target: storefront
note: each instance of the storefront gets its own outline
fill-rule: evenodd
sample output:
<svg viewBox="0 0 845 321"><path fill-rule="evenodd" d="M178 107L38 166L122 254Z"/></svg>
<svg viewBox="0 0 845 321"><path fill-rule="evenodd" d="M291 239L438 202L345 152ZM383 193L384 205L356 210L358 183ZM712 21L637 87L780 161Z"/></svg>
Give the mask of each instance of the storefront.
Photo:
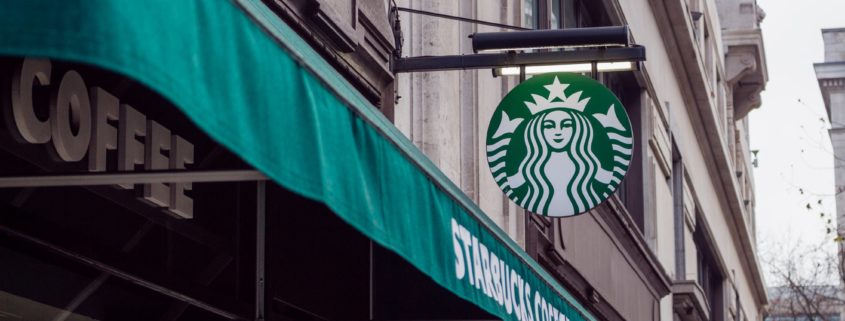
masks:
<svg viewBox="0 0 845 321"><path fill-rule="evenodd" d="M102 1L74 3L43 1L14 2L0 13L0 118L0 208L0 316L24 320L183 320L248 319L295 320L505 320L532 321L595 320L591 313L505 234L300 37L259 1L168 1L120 2Z"/></svg>

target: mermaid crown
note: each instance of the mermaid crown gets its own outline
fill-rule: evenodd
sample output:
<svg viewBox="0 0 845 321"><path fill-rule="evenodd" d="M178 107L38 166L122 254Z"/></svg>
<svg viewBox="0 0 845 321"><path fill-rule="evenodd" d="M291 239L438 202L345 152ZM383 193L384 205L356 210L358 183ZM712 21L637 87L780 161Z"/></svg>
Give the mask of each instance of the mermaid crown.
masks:
<svg viewBox="0 0 845 321"><path fill-rule="evenodd" d="M582 90L567 96L564 92L569 85L560 83L557 77L555 77L553 83L543 86L549 91L549 95L547 98L536 94L532 94L533 102L526 101L525 104L531 113L533 115L549 109L562 108L572 109L583 112L591 97L581 99Z"/></svg>

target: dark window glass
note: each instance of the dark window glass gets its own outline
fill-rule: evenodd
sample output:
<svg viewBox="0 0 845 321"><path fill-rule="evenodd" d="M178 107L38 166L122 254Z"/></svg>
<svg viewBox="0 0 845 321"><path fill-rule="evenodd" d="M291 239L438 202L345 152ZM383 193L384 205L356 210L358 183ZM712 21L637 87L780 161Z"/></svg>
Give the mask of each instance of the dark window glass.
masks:
<svg viewBox="0 0 845 321"><path fill-rule="evenodd" d="M103 186L0 189L0 244L0 313L18 314L32 320L213 320L225 315L252 318L255 288L255 183L195 183L185 193L193 202L193 219L178 218L164 208L142 198L143 184L128 189L112 186ZM85 66L52 61L51 86L58 85L63 75L72 69L84 78L86 90L98 86L158 124L191 143L194 148L194 161L187 169L245 169L249 167L210 139L164 99L128 79ZM88 157L78 162L67 162L56 159L51 144L30 144L16 140L13 134L16 129L10 119L10 80L21 59L0 59L0 118L0 174L10 176L87 173ZM35 92L34 107L36 114L47 115L50 86L39 86ZM115 172L117 160L116 151L107 151L107 172ZM6 302L18 302L7 306Z"/></svg>
<svg viewBox="0 0 845 321"><path fill-rule="evenodd" d="M577 16L578 14L576 10L576 0L559 0L563 2L562 8L563 8L562 16L563 18L562 28L573 28L578 27L577 20Z"/></svg>
<svg viewBox="0 0 845 321"><path fill-rule="evenodd" d="M267 201L268 247L267 256L269 314L269 320L302 320L309 321L332 320L491 320L495 318L474 305L459 298L433 281L399 256L385 249L345 223L323 204L305 199L280 187L268 185Z"/></svg>
<svg viewBox="0 0 845 321"><path fill-rule="evenodd" d="M703 225L704 220L699 218L697 227L693 234L694 241L697 253L698 275L697 280L703 291L710 305L711 314L711 320L716 321L720 321L724 320L725 312L725 302L723 285L725 277L721 272L717 264L715 257L715 251L707 240Z"/></svg>
<svg viewBox="0 0 845 321"><path fill-rule="evenodd" d="M539 24L538 21L539 17L540 17L538 5L540 0L524 0L523 5L523 27L530 28L537 28Z"/></svg>

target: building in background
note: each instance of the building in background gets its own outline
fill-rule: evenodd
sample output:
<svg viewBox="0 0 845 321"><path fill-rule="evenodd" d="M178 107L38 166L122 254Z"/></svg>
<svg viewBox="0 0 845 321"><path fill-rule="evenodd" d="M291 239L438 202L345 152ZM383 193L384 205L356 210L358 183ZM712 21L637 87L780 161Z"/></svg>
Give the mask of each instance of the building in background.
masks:
<svg viewBox="0 0 845 321"><path fill-rule="evenodd" d="M137 319L398 320L668 320L761 321L767 298L756 254L753 187L748 142L748 112L760 106L759 94L767 82L765 54L759 27L764 15L754 0L465 0L461 1L249 0L198 0L80 8L38 1L0 12L1 100L0 160L4 166L0 228L0 313L46 319L128 319L126 311L136 311ZM491 178L484 154L486 125L500 99L519 82L518 77L494 77L490 70L394 74L391 63L399 57L472 53L468 34L500 29L399 10L394 6L521 27L541 29L628 25L633 43L647 47L648 59L637 71L593 75L622 100L634 126L635 152L626 178L617 194L587 215L552 220L523 211L507 199ZM508 275L527 294L507 304L492 275ZM71 181L48 175L52 186L31 175L106 172ZM455 266L482 266L470 277ZM127 176L125 172L150 170L159 175ZM191 158L179 157L188 147L178 136L191 143ZM184 195L192 197L190 216L185 209Z"/></svg>
<svg viewBox="0 0 845 321"><path fill-rule="evenodd" d="M845 28L821 29L824 44L824 62L814 64L816 74L831 127L829 133L833 149L835 182L837 235L840 241L845 235L845 187ZM839 253L841 260L845 255L845 246L841 241ZM841 266L839 276L845 276L845 266ZM845 308L840 306L840 311L845 318Z"/></svg>
<svg viewBox="0 0 845 321"><path fill-rule="evenodd" d="M843 306L841 299L843 292L840 287L833 285L816 285L814 286L802 286L797 289L792 286L778 286L769 288L770 306L767 312L766 321L788 321L813 320L838 321L842 320L841 313Z"/></svg>
<svg viewBox="0 0 845 321"><path fill-rule="evenodd" d="M836 28L834 29L822 29L822 35L825 49L824 56L824 62L814 64L816 74L831 127L829 133L834 151L836 204L838 235L845 235L845 196L842 192L845 188L845 149L845 28Z"/></svg>

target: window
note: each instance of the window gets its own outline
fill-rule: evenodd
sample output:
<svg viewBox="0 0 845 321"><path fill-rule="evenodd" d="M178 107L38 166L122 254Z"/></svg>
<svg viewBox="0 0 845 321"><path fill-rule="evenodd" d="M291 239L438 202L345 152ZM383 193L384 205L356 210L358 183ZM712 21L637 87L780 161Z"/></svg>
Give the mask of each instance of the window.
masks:
<svg viewBox="0 0 845 321"><path fill-rule="evenodd" d="M556 29L574 28L578 26L577 20L578 16L578 8L576 8L576 0L552 0L550 13L551 15L551 28Z"/></svg>
<svg viewBox="0 0 845 321"><path fill-rule="evenodd" d="M540 0L524 0L523 9L523 27L535 29L539 27L539 10L538 5Z"/></svg>
<svg viewBox="0 0 845 321"><path fill-rule="evenodd" d="M542 29L558 29L582 27L587 26L590 18L580 1L576 0L524 0L523 5L523 27Z"/></svg>
<svg viewBox="0 0 845 321"><path fill-rule="evenodd" d="M0 197L0 260L0 313L17 314L28 320L59 319L134 320L222 320L234 318L251 318L255 301L256 183L219 182L215 183L194 183L184 191L191 203L177 214L159 202L165 199L144 194L151 184L120 186L81 186L1 189ZM158 128L162 131L148 130L150 143L154 135L177 137L191 143L194 163L188 168L207 170L249 169L248 165L209 138L163 98L128 79L87 66L56 61L51 62L52 84L59 84L58 77L72 70L82 76L83 88L96 88L98 107L121 103L146 120L148 128ZM89 162L64 162L53 157L54 150L42 144L29 144L14 139L16 128L3 123L0 127L0 158L5 176L15 175L87 173ZM50 87L37 86L33 110L38 114L47 112ZM0 58L0 83L23 63L18 59ZM118 166L118 151L106 149L103 163L104 173L113 173ZM177 153L169 147L166 154L172 157ZM9 99L5 91L0 93L0 99ZM119 122L105 119L117 128ZM10 108L4 105L0 107L5 114ZM191 219L181 218L185 213L190 213Z"/></svg>
<svg viewBox="0 0 845 321"><path fill-rule="evenodd" d="M693 234L694 241L697 252L697 265L698 269L697 280L699 285L702 289L710 306L711 321L723 321L725 316L724 288L723 287L725 278L718 265L713 244L709 239L705 221L700 214L697 220L696 229Z"/></svg>
<svg viewBox="0 0 845 321"><path fill-rule="evenodd" d="M686 277L686 257L684 233L685 229L684 196L684 168L682 159L677 146L673 139L672 146L672 169L671 184L673 200L674 223L675 255L675 275L677 280L684 280Z"/></svg>
<svg viewBox="0 0 845 321"><path fill-rule="evenodd" d="M653 162L649 160L648 149L648 140L651 135L651 129L647 121L653 108L652 101L643 89L639 87L631 72L624 73L606 73L600 74L604 80L604 84L619 98L629 116L634 134L634 146L644 146L634 148L632 158L625 178L620 185L616 193L646 240L650 238L647 231L654 223L656 212L647 208L654 202L648 200L654 196L653 191L654 187L653 182L654 173Z"/></svg>

